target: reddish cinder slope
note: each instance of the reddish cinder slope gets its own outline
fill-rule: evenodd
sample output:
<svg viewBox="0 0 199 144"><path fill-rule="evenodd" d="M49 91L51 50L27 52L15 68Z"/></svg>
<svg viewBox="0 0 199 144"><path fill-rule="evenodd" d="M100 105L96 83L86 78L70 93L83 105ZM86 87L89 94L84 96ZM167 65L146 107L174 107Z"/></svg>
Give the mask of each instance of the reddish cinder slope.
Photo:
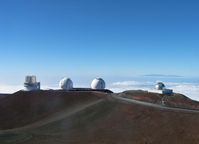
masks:
<svg viewBox="0 0 199 144"><path fill-rule="evenodd" d="M117 95L122 95L122 97L136 100L143 101L151 103L160 104L164 104L165 106L181 108L188 109L195 109L199 110L199 102L192 100L189 98L181 94L174 93L170 95L159 94L157 93L153 93L146 91L137 90L134 90L130 91L126 91Z"/></svg>
<svg viewBox="0 0 199 144"><path fill-rule="evenodd" d="M163 96L163 95L156 93L151 93L147 91L137 90L133 90L129 91L126 91L122 93L117 94L120 96L121 95L123 97L136 100L148 102L157 104L161 104L161 100Z"/></svg>
<svg viewBox="0 0 199 144"><path fill-rule="evenodd" d="M6 97L7 96L11 95L9 94L0 94L0 100Z"/></svg>
<svg viewBox="0 0 199 144"><path fill-rule="evenodd" d="M192 100L189 98L181 94L175 94L174 92L174 94L170 96L166 96L165 102L167 106L176 107L181 107L187 109L195 109L199 110L199 102L197 101Z"/></svg>
<svg viewBox="0 0 199 144"><path fill-rule="evenodd" d="M74 144L198 144L199 140L199 113L195 112L194 113L190 112L175 111L155 108L123 101L110 96L113 95L117 96L118 94L114 94L96 93L86 92L86 94L81 92L76 93L76 92L69 93L61 92L55 92L47 93L53 96L45 96L42 98L43 94L39 96L34 93L28 95L31 97L31 101L40 101L42 102L35 102L34 106L51 102L52 107L57 107L57 104L53 104L51 100L61 101L59 108L61 109L66 106L71 107L75 103L81 104L81 103L91 99L103 99L103 101L73 114L60 120L55 121L39 127L35 127L21 131L16 131L9 133L0 131L0 144L13 144L17 143L24 144L67 144L65 143ZM32 109L28 109L26 113L22 112L17 114L20 118L20 115L27 115L27 112L32 112ZM126 92L119 95L126 98ZM25 121L30 119L23 116ZM50 111L44 109L42 113ZM144 93L140 92L142 98ZM33 96L38 97L33 100ZM53 98L58 96L62 98ZM61 97L67 97L66 99ZM17 103L13 101L12 103Z"/></svg>
<svg viewBox="0 0 199 144"><path fill-rule="evenodd" d="M48 144L63 144L67 143L74 144L198 144L199 139L199 135L198 131L199 127L199 114L194 113L174 112L165 110L161 110L157 109L134 104L126 103L109 99L109 100L103 102L73 115L72 116L36 129L31 130L27 133L33 137L22 144L33 144L37 143Z"/></svg>
<svg viewBox="0 0 199 144"><path fill-rule="evenodd" d="M78 92L56 91L50 90L48 91L38 91L28 92L20 91L11 95L8 96L0 100L0 129L10 129L20 127L34 122L43 118L47 116L63 109L64 108L71 107L79 104L97 100L107 95L106 93L94 92Z"/></svg>

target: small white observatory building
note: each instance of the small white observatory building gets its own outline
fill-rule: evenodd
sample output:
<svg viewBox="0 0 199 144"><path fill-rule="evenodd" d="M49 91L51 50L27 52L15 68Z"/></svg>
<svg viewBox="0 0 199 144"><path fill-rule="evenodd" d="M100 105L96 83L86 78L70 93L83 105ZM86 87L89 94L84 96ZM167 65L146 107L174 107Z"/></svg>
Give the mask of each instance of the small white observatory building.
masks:
<svg viewBox="0 0 199 144"><path fill-rule="evenodd" d="M40 90L40 82L37 82L36 77L37 76L27 76L26 75L24 84L25 90L26 91L33 91Z"/></svg>
<svg viewBox="0 0 199 144"><path fill-rule="evenodd" d="M91 89L95 89L100 90L101 89L105 89L106 85L104 80L101 78L96 78L92 81L91 85Z"/></svg>
<svg viewBox="0 0 199 144"><path fill-rule="evenodd" d="M59 83L59 87L64 90L68 90L73 89L73 83L71 79L69 78L63 78Z"/></svg>

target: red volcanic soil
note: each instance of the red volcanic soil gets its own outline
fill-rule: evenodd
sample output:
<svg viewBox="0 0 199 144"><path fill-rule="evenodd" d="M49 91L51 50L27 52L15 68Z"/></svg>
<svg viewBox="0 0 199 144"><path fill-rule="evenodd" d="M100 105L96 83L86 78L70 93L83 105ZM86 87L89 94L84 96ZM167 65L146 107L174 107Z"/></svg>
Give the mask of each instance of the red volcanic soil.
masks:
<svg viewBox="0 0 199 144"><path fill-rule="evenodd" d="M51 90L49 91L38 91L28 92L20 91L11 95L7 96L0 100L0 129L10 129L23 126L34 122L48 116L49 115L59 111L65 108L80 104L81 103L86 103L91 101L95 101L102 98L104 96L108 94L102 93L104 94L97 92L75 92L59 91L55 91Z"/></svg>
<svg viewBox="0 0 199 144"><path fill-rule="evenodd" d="M192 100L189 98L181 94L174 93L170 95L159 94L157 93L153 93L146 91L137 90L133 91L133 90L131 91L126 91L122 93L121 92L122 97L123 97L136 100L148 102L158 104L162 104L166 106L173 107L189 109L195 109L199 110L199 102ZM120 95L119 93L118 95Z"/></svg>
<svg viewBox="0 0 199 144"><path fill-rule="evenodd" d="M0 100L4 98L9 95L11 94L0 94Z"/></svg>
<svg viewBox="0 0 199 144"><path fill-rule="evenodd" d="M161 100L163 96L163 95L156 93L149 93L148 91L136 90L132 90L130 91L126 91L122 93L117 94L120 95L123 97L136 100L148 102L152 103L161 104Z"/></svg>
<svg viewBox="0 0 199 144"><path fill-rule="evenodd" d="M80 105L86 101L95 101L101 99L101 102L79 111L71 115L59 120L37 127L30 128L23 131L17 131L9 132L0 131L0 144L13 144L17 143L24 144L67 144L65 143L74 144L198 144L199 138L199 113L185 112L180 112L149 107L142 105L122 101L110 96L113 95L117 96L118 94L111 94L88 92L83 93L81 92L71 92L55 91L49 92L44 91L29 93L19 92L9 99L13 102L6 106L11 108L13 112L17 111L16 116L22 120L30 122L30 120L32 119L22 115L28 115L28 113L35 113L37 120L41 120L44 118L37 116L39 112L44 115L44 113L52 114L54 111L62 109L63 107L70 108L76 103ZM9 122L14 127L19 126L19 122L14 126L14 120L9 120L3 123L8 126ZM21 109L27 106L24 102L29 103L33 103L33 105L24 112ZM46 108L42 108L38 110L31 109L42 105L46 105ZM126 98L126 92L119 94L119 95ZM19 102L15 102L18 96L21 97ZM14 115L9 113L5 113L7 118L9 115ZM4 102L0 101L0 105L4 104ZM145 93L140 92L141 96L145 94ZM18 107L17 104L24 105ZM0 126L3 127L2 122ZM4 115L0 114L3 118ZM13 107L14 103L15 107Z"/></svg>
<svg viewBox="0 0 199 144"><path fill-rule="evenodd" d="M107 100L102 103L98 104L87 109L62 120L46 125L37 129L31 130L26 133L31 134L32 138L22 144L32 144L36 143L49 144L63 144L67 143L74 144L198 144L199 139L199 135L198 131L199 127L199 114L193 113L182 113L156 109L133 104L125 103L117 101L111 100Z"/></svg>
<svg viewBox="0 0 199 144"><path fill-rule="evenodd" d="M180 107L188 109L195 109L199 110L199 102L197 101L192 100L189 98L181 94L174 94L170 96L166 96L165 102L167 106L178 107Z"/></svg>

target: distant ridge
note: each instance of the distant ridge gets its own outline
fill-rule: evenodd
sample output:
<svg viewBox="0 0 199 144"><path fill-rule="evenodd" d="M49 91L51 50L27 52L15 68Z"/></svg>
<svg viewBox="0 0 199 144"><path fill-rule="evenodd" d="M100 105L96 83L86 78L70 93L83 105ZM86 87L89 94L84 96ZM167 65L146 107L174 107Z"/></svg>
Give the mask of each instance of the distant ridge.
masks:
<svg viewBox="0 0 199 144"><path fill-rule="evenodd" d="M179 78L184 76L176 75L171 75L157 74L147 74L149 75L145 75L143 76L150 77L174 77Z"/></svg>

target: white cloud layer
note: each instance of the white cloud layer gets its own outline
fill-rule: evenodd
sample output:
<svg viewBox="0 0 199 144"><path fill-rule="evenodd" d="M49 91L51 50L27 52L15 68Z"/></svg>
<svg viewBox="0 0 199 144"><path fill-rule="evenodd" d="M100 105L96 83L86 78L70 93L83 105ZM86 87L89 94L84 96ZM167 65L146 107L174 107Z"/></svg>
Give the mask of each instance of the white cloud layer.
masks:
<svg viewBox="0 0 199 144"><path fill-rule="evenodd" d="M136 90L140 89L143 90L153 90L156 83L157 82L152 82L148 81L144 82L136 81L122 81L120 82L114 82L109 85L108 88L115 92L121 92L127 90ZM193 83L182 83L172 82L169 82L165 83L166 87L174 90L174 92L183 94L191 98L191 99L198 100L199 102L199 84Z"/></svg>
<svg viewBox="0 0 199 144"><path fill-rule="evenodd" d="M0 93L13 93L19 91L19 90L23 90L25 88L21 85L0 85ZM50 89L58 89L58 87L54 86L42 86L41 89L45 89L43 90Z"/></svg>
<svg viewBox="0 0 199 144"><path fill-rule="evenodd" d="M22 89L23 89L23 86L19 85L0 85L0 93L13 93Z"/></svg>

